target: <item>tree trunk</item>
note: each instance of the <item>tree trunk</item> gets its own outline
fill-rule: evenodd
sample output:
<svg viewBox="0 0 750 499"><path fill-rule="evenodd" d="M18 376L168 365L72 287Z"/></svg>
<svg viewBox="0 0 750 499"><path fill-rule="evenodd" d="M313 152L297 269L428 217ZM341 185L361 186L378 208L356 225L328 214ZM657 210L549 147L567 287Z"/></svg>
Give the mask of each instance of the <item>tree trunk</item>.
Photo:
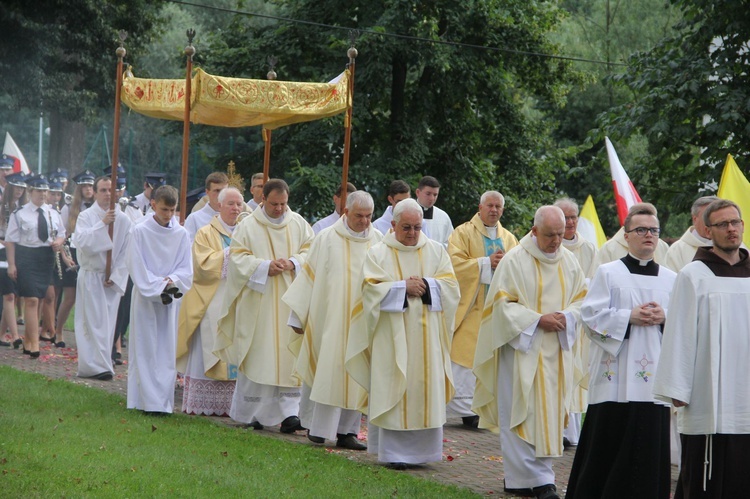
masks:
<svg viewBox="0 0 750 499"><path fill-rule="evenodd" d="M59 168L68 169L71 177L81 169L84 161L85 149L85 136L86 128L84 122L71 122L61 116L58 112L52 111L50 114L50 141L47 171L49 171Z"/></svg>

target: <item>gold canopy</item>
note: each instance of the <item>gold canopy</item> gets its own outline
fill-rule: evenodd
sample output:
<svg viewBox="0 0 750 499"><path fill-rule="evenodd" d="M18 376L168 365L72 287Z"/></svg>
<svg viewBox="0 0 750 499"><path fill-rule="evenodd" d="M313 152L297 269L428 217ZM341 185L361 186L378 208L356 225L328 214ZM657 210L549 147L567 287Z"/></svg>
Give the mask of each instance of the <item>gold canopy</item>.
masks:
<svg viewBox="0 0 750 499"><path fill-rule="evenodd" d="M262 125L270 130L291 124L315 120L336 115L345 111L350 104L349 85L350 73L348 69L328 83L311 83L231 78L211 75L197 68L192 79L190 119L191 123L227 127L242 127ZM185 113L185 79L147 79L126 75L123 79L121 99L129 108L141 114L156 118L183 121Z"/></svg>

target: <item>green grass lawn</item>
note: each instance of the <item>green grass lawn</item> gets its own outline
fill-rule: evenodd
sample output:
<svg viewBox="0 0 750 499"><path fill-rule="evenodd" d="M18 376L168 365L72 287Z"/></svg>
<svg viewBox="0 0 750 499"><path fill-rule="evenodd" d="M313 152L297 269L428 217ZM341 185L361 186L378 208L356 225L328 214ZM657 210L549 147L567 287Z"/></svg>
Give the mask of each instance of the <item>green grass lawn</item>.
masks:
<svg viewBox="0 0 750 499"><path fill-rule="evenodd" d="M40 375L20 372L6 366L0 366L0 497L323 497L399 496L410 497L475 497L470 491L442 485L376 466L359 464L319 447L292 444L245 430L218 425L206 419L179 414L164 418L147 417L138 411L126 410L125 401L121 396L60 380L51 380Z"/></svg>

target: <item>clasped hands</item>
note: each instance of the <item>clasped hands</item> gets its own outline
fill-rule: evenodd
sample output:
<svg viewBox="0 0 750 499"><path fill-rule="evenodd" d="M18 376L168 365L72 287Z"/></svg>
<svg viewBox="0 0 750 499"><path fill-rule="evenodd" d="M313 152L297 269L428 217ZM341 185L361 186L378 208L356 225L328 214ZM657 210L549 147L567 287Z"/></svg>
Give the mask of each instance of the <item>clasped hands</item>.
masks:
<svg viewBox="0 0 750 499"><path fill-rule="evenodd" d="M537 326L546 332L556 333L565 330L567 325L565 314L557 312L541 315Z"/></svg>
<svg viewBox="0 0 750 499"><path fill-rule="evenodd" d="M295 267L293 262L290 259L283 259L271 260L268 273L269 276L275 276L280 274L285 271L294 270Z"/></svg>
<svg viewBox="0 0 750 499"><path fill-rule="evenodd" d="M650 326L663 324L665 320L665 316L663 308L657 303L652 301L636 307L632 309L630 317L630 323L639 326Z"/></svg>
<svg viewBox="0 0 750 499"><path fill-rule="evenodd" d="M406 292L407 296L412 297L422 297L425 293L427 289L427 286L422 278L417 276L410 276L406 281Z"/></svg>

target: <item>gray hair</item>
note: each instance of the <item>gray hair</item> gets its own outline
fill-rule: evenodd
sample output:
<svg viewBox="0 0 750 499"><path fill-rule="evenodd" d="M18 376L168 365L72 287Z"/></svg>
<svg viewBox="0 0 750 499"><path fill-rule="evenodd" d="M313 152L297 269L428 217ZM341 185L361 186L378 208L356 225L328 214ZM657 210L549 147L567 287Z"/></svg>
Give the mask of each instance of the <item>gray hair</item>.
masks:
<svg viewBox="0 0 750 499"><path fill-rule="evenodd" d="M220 191L218 198L218 202L222 205L226 197L229 192L236 192L239 196L244 202L244 199L242 194L237 188L233 187L226 187Z"/></svg>
<svg viewBox="0 0 750 499"><path fill-rule="evenodd" d="M541 227L544 223L545 219L551 218L558 215L562 223L565 224L565 216L563 212L559 207L551 205L546 205L537 209L535 213L534 220L534 227Z"/></svg>
<svg viewBox="0 0 750 499"><path fill-rule="evenodd" d="M717 196L702 196L694 201L691 208L691 217L697 217L700 213L702 209L710 204L715 201L719 199Z"/></svg>
<svg viewBox="0 0 750 499"><path fill-rule="evenodd" d="M574 209L575 213L578 214L579 212L579 207L577 203L574 199L568 197L564 197L557 200L552 205L563 209L567 207Z"/></svg>
<svg viewBox="0 0 750 499"><path fill-rule="evenodd" d="M355 205L361 207L361 208L372 209L374 210L374 202L372 196L367 192L362 190L358 190L347 195L346 202L346 209L351 210Z"/></svg>
<svg viewBox="0 0 750 499"><path fill-rule="evenodd" d="M480 204L485 204L488 198L492 197L496 197L500 199L501 203L501 204L504 208L504 197L500 192L496 191L486 191L481 195L480 200Z"/></svg>
<svg viewBox="0 0 750 499"><path fill-rule="evenodd" d="M703 212L702 216L704 223L707 227L711 226L710 220L710 216L715 212L719 210L727 208L732 207L736 209L740 218L742 218L741 211L738 205L732 201L725 199L719 198L708 205Z"/></svg>
<svg viewBox="0 0 750 499"><path fill-rule="evenodd" d="M394 209L393 207L393 219L396 223L400 222L401 216L404 213L408 211L418 213L423 218L423 210L421 206L417 202L417 201L411 198L408 198L398 203Z"/></svg>

